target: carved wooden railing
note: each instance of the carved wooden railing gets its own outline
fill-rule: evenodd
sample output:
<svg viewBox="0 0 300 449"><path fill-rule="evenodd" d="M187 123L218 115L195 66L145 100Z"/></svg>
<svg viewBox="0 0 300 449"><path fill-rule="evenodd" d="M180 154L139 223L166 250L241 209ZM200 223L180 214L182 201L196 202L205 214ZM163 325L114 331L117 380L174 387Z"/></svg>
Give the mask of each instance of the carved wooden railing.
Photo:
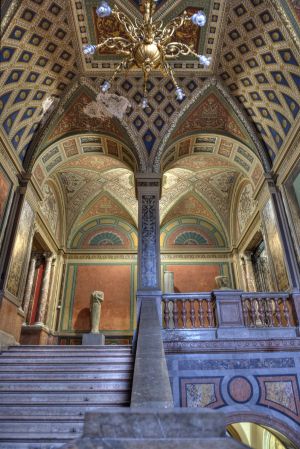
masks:
<svg viewBox="0 0 300 449"><path fill-rule="evenodd" d="M167 294L163 295L162 300L163 327L167 329L183 329L206 328L212 328L216 326L215 309L215 301L211 294L212 293L195 293L191 294Z"/></svg>
<svg viewBox="0 0 300 449"><path fill-rule="evenodd" d="M294 325L292 306L291 298L288 293L258 293L254 292L252 293L245 293L241 295L244 321L245 327L290 327Z"/></svg>

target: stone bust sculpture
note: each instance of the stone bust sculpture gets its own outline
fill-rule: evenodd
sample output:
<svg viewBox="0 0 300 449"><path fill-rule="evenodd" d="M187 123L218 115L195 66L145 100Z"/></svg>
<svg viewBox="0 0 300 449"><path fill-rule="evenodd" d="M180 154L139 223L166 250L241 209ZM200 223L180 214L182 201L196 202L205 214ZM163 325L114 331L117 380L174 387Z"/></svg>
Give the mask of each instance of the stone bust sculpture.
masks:
<svg viewBox="0 0 300 449"><path fill-rule="evenodd" d="M223 290L231 290L230 286L229 285L229 280L227 276L216 276L215 279L217 286L218 289Z"/></svg>
<svg viewBox="0 0 300 449"><path fill-rule="evenodd" d="M99 333L99 328L101 313L101 305L104 300L104 293L101 291L94 291L91 295L90 311L91 313L91 333Z"/></svg>

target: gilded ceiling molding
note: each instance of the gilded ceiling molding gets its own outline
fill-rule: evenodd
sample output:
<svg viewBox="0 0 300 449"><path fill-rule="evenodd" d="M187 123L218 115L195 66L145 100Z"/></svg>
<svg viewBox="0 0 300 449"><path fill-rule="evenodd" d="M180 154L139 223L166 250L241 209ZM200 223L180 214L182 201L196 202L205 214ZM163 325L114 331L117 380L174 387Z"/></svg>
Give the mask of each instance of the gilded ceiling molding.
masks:
<svg viewBox="0 0 300 449"><path fill-rule="evenodd" d="M258 137L256 132L245 113L241 109L236 100L232 97L227 89L218 77L212 77L204 82L203 86L196 92L195 97L185 104L183 108L173 116L173 122L170 126L162 141L158 151L153 158L153 170L156 174L160 172L160 161L169 139L172 133L178 124L179 119L212 87L216 88L231 107L248 133L254 145L257 154L266 172L270 172L270 163L266 155L266 153L262 144Z"/></svg>
<svg viewBox="0 0 300 449"><path fill-rule="evenodd" d="M8 8L5 14L1 19L1 26L0 37L2 37L3 36L5 32L7 27L15 14L22 1L23 0L11 0Z"/></svg>
<svg viewBox="0 0 300 449"><path fill-rule="evenodd" d="M294 44L299 52L300 52L300 41L299 36L296 32L292 24L287 15L285 10L282 5L282 2L278 0L269 0L272 5L274 8L278 13L285 27L289 33Z"/></svg>

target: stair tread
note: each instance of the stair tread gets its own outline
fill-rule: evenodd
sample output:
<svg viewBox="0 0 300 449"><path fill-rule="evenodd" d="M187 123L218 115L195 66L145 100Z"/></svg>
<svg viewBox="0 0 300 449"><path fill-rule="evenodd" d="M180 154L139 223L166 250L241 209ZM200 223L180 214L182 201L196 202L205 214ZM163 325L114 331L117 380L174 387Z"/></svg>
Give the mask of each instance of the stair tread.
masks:
<svg viewBox="0 0 300 449"><path fill-rule="evenodd" d="M0 353L0 449L52 449L60 447L67 442L77 438L82 434L85 412L95 412L108 408L120 409L129 406L134 362L134 358L131 352L131 346L106 347L96 348L92 346L71 347L65 346L19 346Z"/></svg>

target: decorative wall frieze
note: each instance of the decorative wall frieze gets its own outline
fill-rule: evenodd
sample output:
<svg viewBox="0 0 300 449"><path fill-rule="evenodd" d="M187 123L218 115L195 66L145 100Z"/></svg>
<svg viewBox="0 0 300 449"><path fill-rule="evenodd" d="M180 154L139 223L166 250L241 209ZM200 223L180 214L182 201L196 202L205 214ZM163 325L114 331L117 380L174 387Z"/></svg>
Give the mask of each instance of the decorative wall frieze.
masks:
<svg viewBox="0 0 300 449"><path fill-rule="evenodd" d="M209 351L210 353L217 352L250 352L257 351L261 352L280 351L300 351L300 339L292 339L284 338L286 339L258 340L260 339L254 340L230 340L204 341L199 339L198 341L168 341L168 331L164 331L164 347L167 354L174 353L206 353Z"/></svg>

